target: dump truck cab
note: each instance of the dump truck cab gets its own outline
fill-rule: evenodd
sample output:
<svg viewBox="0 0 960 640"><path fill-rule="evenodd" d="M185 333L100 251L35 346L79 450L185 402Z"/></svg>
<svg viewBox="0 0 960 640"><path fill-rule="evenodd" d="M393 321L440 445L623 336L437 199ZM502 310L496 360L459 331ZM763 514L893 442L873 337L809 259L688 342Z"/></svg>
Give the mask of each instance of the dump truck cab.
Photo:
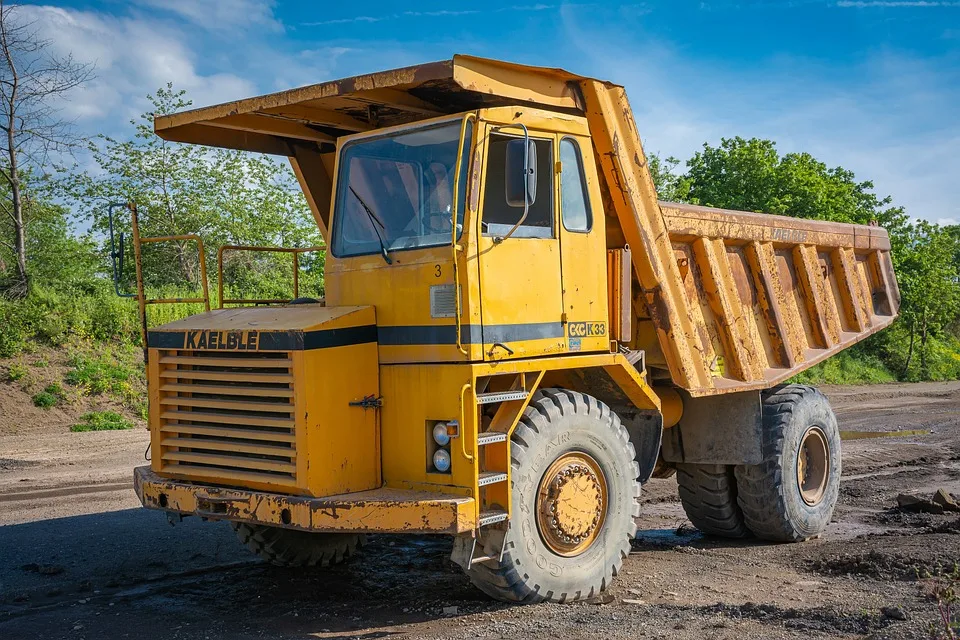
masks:
<svg viewBox="0 0 960 640"><path fill-rule="evenodd" d="M570 116L558 118L533 108L501 107L343 138L337 161L327 269L327 305L372 305L378 309L378 335L381 363L497 361L574 352L609 352L605 262L587 258L605 253L604 224L593 225L592 208L602 210L596 176L589 135L585 118ZM510 176L523 174L524 140L528 146L529 204L524 208L522 182L507 183ZM569 342L567 323L575 323Z"/></svg>
<svg viewBox="0 0 960 640"><path fill-rule="evenodd" d="M693 522L710 534L798 541L818 534L830 519L840 478L837 422L823 396L808 387L776 386L797 372L890 324L900 304L883 229L658 203L623 87L564 72L457 55L452 61L351 78L157 118L156 133L169 140L240 149L288 157L326 243L325 297L268 306L239 306L220 295L218 309L146 330L152 462L134 471L137 492L145 507L230 521L243 541L269 561L284 565L328 564L355 552L365 533L441 533L455 536L453 558L485 593L509 601L568 600L587 596L607 586L629 550L642 482L678 470L683 503ZM798 479L781 492L783 477ZM139 284L141 310L149 302Z"/></svg>

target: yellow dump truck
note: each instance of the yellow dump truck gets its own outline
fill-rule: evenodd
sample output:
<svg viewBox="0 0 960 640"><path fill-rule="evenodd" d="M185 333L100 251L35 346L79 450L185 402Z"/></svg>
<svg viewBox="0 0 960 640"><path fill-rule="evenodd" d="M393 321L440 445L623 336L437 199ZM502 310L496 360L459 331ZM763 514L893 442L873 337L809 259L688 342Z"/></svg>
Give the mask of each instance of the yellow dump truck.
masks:
<svg viewBox="0 0 960 640"><path fill-rule="evenodd" d="M253 306L220 297L218 308L146 331L152 463L135 470L135 490L145 507L230 522L243 542L266 560L285 566L326 565L353 555L368 533L446 534L454 538L452 557L482 591L507 602L568 601L593 596L608 586L631 548L642 483L676 471L683 505L692 522L707 534L793 542L816 537L828 523L838 495L841 450L836 419L825 397L811 387L783 383L792 376L892 323L900 300L884 229L659 202L623 87L559 70L456 55L452 60L344 79L156 118L155 131L164 139L288 157L327 245L325 297ZM136 247L162 239L134 237ZM139 282L141 310L149 303Z"/></svg>

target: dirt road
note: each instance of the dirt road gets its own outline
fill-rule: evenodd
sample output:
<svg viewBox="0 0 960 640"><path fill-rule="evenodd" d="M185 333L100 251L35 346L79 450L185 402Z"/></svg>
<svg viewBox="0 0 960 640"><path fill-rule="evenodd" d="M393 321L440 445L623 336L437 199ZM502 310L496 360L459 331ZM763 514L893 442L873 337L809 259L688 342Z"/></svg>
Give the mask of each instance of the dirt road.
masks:
<svg viewBox="0 0 960 640"><path fill-rule="evenodd" d="M163 514L140 509L129 482L131 467L141 462L147 439L145 431L71 434L37 425L0 438L0 638L422 638L737 638L925 638L935 610L915 572L960 561L960 515L908 514L895 508L898 492L928 495L940 488L960 494L960 383L825 388L845 430L930 430L929 434L844 441L842 493L834 521L822 539L798 545L718 542L701 537L685 520L673 480L653 480L645 486L639 535L621 573L606 596L593 603L512 607L492 602L473 588L448 558L450 541L432 537L372 537L362 556L337 569L307 573L291 572L263 565L242 550L227 525L187 519L171 527Z"/></svg>

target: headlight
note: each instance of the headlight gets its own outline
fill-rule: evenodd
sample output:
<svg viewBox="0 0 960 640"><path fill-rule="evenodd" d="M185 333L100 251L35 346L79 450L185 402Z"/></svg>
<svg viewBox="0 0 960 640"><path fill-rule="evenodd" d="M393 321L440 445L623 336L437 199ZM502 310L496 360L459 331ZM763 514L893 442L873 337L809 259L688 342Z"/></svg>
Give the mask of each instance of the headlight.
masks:
<svg viewBox="0 0 960 640"><path fill-rule="evenodd" d="M442 447L447 445L450 441L450 437L447 431L447 424L442 422L435 425L432 432L435 442Z"/></svg>
<svg viewBox="0 0 960 640"><path fill-rule="evenodd" d="M450 470L451 462L451 457L449 452L444 449L439 449L434 453L433 460L434 466L438 472L445 473Z"/></svg>

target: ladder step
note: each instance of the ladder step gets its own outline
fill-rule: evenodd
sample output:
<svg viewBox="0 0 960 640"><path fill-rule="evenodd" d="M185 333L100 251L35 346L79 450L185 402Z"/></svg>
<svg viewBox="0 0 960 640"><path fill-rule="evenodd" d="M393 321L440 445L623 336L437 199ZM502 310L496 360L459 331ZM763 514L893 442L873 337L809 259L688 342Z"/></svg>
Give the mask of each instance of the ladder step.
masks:
<svg viewBox="0 0 960 640"><path fill-rule="evenodd" d="M478 438L478 445L483 446L500 442L505 442L507 439L507 434L500 432L489 432L485 433L481 433Z"/></svg>
<svg viewBox="0 0 960 640"><path fill-rule="evenodd" d="M529 392L524 390L495 392L477 394L477 404L482 405L508 401L525 399L529 396Z"/></svg>
<svg viewBox="0 0 960 640"><path fill-rule="evenodd" d="M493 483L504 482L507 480L507 474L502 472L481 472L479 475L479 480L478 485L482 487Z"/></svg>
<svg viewBox="0 0 960 640"><path fill-rule="evenodd" d="M508 514L506 511L499 509L491 509L491 510L480 511L478 525L482 527L504 521L508 519ZM476 561L483 561L479 557Z"/></svg>

